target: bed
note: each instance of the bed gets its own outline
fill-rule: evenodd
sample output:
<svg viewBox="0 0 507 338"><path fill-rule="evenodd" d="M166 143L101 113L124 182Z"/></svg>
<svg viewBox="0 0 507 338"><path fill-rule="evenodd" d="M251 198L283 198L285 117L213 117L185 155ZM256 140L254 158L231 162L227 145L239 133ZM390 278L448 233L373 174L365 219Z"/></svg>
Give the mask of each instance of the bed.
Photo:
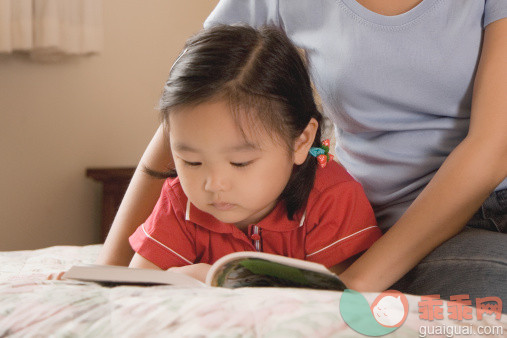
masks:
<svg viewBox="0 0 507 338"><path fill-rule="evenodd" d="M152 337L205 337L365 337L349 327L341 317L339 307L341 292L282 288L244 288L238 289L208 288L189 288L169 286L140 287L136 286L104 287L97 284L72 281L49 281L44 279L49 273L62 271L75 264L92 263L100 250L100 245L84 246L59 246L29 251L0 252L0 337ZM506 314L499 319L493 314L485 314L481 321L476 319L457 321L445 315L443 319L430 321L420 318L419 308L420 296L408 295L409 311L404 324L388 336L395 337L418 337L430 332L449 332L449 328L456 332L465 328L472 330L488 327L499 335L507 332ZM378 294L374 293L364 293L370 305Z"/></svg>

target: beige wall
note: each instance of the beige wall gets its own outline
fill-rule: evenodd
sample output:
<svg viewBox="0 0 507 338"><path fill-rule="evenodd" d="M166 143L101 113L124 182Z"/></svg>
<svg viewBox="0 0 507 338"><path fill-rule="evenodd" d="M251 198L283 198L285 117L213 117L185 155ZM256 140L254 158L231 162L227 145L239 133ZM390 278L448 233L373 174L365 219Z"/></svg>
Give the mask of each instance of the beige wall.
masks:
<svg viewBox="0 0 507 338"><path fill-rule="evenodd" d="M135 166L158 124L158 115L154 108L171 65L177 56L186 38L200 29L203 21L219 0L104 0L105 45L103 53L96 56L78 58L52 64L36 63L23 56L0 56L0 250L32 249L55 245L83 245L99 242L101 185L85 177L85 168L90 167Z"/></svg>

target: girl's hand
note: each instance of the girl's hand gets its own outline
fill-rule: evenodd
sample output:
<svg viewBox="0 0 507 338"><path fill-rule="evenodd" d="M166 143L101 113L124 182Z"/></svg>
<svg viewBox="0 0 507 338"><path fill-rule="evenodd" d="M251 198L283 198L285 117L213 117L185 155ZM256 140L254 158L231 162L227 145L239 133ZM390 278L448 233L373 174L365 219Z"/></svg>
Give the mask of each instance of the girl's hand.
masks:
<svg viewBox="0 0 507 338"><path fill-rule="evenodd" d="M196 264L188 265L180 267L173 267L168 269L167 271L182 273L192 277L204 283L206 278L206 276L211 266L210 264L202 263L198 263Z"/></svg>

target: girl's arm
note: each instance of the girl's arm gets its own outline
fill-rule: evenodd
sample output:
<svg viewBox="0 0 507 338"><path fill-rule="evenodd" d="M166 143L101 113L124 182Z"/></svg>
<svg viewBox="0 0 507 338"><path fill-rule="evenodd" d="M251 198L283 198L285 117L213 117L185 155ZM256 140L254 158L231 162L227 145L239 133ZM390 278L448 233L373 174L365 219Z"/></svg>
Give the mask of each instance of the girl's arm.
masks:
<svg viewBox="0 0 507 338"><path fill-rule="evenodd" d="M385 290L405 274L435 248L461 231L467 222L490 194L507 176L507 78L507 19L502 19L488 25L485 30L483 48L474 86L470 127L468 135L462 142L448 157L427 186L395 225L340 276L347 286L358 291L378 291Z"/></svg>
<svg viewBox="0 0 507 338"><path fill-rule="evenodd" d="M173 272L182 273L199 280L204 283L206 278L207 273L211 267L211 265L204 263L199 263L178 267L173 267L167 270ZM161 270L161 268L156 265L143 257L136 252L130 263L129 267L134 268L140 268Z"/></svg>
<svg viewBox="0 0 507 338"><path fill-rule="evenodd" d="M162 269L153 263L137 253L135 253L129 265L130 268L155 269L153 270L162 270Z"/></svg>
<svg viewBox="0 0 507 338"><path fill-rule="evenodd" d="M166 171L173 166L173 162L168 139L164 134L166 132L161 124L144 153L139 163L123 199L98 259L96 264L115 265L120 265L127 266L132 258L134 253L129 244L128 239L138 226L143 223L152 211L159 197L164 181L164 180L151 177L143 171L144 166L159 171Z"/></svg>

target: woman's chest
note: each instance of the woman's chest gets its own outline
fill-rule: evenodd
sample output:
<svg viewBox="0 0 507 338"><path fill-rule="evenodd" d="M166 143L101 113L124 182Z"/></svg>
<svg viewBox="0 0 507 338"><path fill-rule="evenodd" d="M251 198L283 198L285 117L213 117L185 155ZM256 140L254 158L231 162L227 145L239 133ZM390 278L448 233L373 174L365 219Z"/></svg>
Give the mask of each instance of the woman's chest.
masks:
<svg viewBox="0 0 507 338"><path fill-rule="evenodd" d="M335 114L350 114L355 111L364 113L374 106L375 113L392 110L394 105L408 112L426 111L430 113L455 115L464 113L467 109L461 109L460 106L469 104L471 87L480 53L483 32L482 19L484 12L484 1L472 0L437 0L409 1L412 5L384 7L384 13L404 13L396 16L385 16L372 11L380 9L378 1L362 1L364 6L355 0L325 0L315 1L304 18L289 7L288 0L280 0L280 17L288 34L296 45L306 50L312 76L324 104ZM379 125L374 121L368 121L372 115L368 115L355 126L349 126L356 130L370 130L368 126ZM351 119L337 118L334 122L344 126L350 123ZM408 115L408 120L416 122L418 114Z"/></svg>

